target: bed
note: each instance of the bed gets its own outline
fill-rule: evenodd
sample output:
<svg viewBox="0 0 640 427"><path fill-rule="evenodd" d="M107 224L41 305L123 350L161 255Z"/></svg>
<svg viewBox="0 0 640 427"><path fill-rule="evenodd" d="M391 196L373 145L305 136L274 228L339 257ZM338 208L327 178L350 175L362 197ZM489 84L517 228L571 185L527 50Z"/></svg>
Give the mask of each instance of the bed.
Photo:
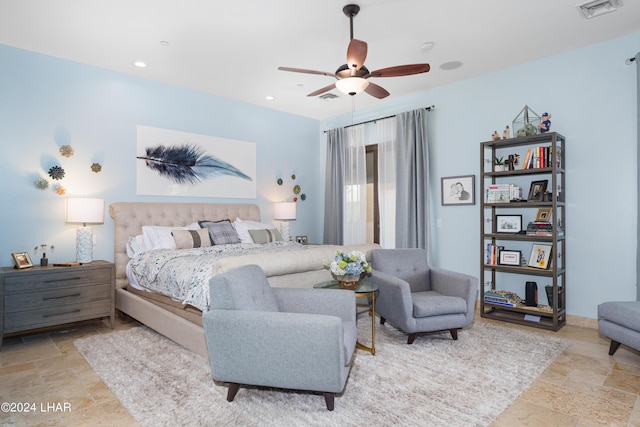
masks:
<svg viewBox="0 0 640 427"><path fill-rule="evenodd" d="M189 349L207 358L207 350L201 320L201 311L194 307L151 292L135 290L127 276L127 265L131 258L127 251L127 245L131 237L141 235L143 226L161 226L180 227L204 220L213 221L242 219L257 222L261 220L259 207L254 204L174 203L119 202L109 205L110 215L114 221L114 261L116 269L116 309L153 329ZM282 253L254 252L242 255L230 255L216 261L212 268L211 275L220 274L245 264L257 264L264 270L271 285L275 287L311 287L316 283L330 279L330 273L322 267L324 261L330 259L338 248L363 251L369 259L370 249L379 248L375 243L343 246L325 245L297 246Z"/></svg>

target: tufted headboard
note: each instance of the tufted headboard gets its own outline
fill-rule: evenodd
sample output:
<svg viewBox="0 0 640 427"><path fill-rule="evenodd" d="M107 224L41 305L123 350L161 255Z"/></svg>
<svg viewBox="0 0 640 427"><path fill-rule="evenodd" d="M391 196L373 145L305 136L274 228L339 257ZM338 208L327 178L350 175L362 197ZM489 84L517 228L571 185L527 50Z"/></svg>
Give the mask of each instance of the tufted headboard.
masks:
<svg viewBox="0 0 640 427"><path fill-rule="evenodd" d="M254 204L224 204L202 203L175 203L127 202L116 202L109 205L109 212L115 223L114 232L114 261L116 269L116 288L124 288L129 284L126 275L126 265L129 260L126 251L126 244L130 236L135 236L142 233L142 226L146 225L169 226L184 226L202 220L220 220L229 219L233 222L237 217L249 220L260 221L260 211L258 206Z"/></svg>

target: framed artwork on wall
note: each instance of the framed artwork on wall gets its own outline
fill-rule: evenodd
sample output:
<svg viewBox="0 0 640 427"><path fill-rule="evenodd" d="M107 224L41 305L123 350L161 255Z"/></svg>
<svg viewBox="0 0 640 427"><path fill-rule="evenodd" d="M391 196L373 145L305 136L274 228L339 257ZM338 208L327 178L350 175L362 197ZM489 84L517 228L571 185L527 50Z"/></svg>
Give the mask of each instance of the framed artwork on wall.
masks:
<svg viewBox="0 0 640 427"><path fill-rule="evenodd" d="M463 176L441 177L441 202L442 206L453 205L475 205L475 196L474 192L475 184L475 175L467 175Z"/></svg>
<svg viewBox="0 0 640 427"><path fill-rule="evenodd" d="M249 142L139 125L137 129L136 180L136 195L232 198L256 199L256 144Z"/></svg>

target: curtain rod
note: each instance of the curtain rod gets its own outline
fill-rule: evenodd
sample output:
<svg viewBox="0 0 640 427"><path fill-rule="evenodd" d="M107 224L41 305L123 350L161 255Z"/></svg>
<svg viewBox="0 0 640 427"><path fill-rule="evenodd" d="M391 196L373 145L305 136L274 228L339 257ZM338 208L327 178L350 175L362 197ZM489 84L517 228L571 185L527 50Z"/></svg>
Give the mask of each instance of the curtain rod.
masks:
<svg viewBox="0 0 640 427"><path fill-rule="evenodd" d="M382 120L390 118L397 116L395 114L389 116L373 119L359 123L350 125L344 126L345 129L351 127L359 125L379 121L377 120ZM425 110L430 111L434 110L436 105L432 105L428 107L425 107ZM324 133L328 132L327 131L326 129L323 133Z"/></svg>

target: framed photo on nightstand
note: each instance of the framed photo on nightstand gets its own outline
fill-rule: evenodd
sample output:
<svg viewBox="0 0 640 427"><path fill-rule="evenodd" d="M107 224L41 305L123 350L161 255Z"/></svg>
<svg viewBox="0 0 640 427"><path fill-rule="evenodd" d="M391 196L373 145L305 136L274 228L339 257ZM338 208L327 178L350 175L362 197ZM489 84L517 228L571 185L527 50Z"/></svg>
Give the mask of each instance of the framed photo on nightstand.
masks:
<svg viewBox="0 0 640 427"><path fill-rule="evenodd" d="M14 261L15 268L19 269L32 267L33 265L29 255L28 252L15 252L17 253L12 253L12 257Z"/></svg>
<svg viewBox="0 0 640 427"><path fill-rule="evenodd" d="M296 242L304 245L308 244L308 240L306 235L304 236L296 236Z"/></svg>

